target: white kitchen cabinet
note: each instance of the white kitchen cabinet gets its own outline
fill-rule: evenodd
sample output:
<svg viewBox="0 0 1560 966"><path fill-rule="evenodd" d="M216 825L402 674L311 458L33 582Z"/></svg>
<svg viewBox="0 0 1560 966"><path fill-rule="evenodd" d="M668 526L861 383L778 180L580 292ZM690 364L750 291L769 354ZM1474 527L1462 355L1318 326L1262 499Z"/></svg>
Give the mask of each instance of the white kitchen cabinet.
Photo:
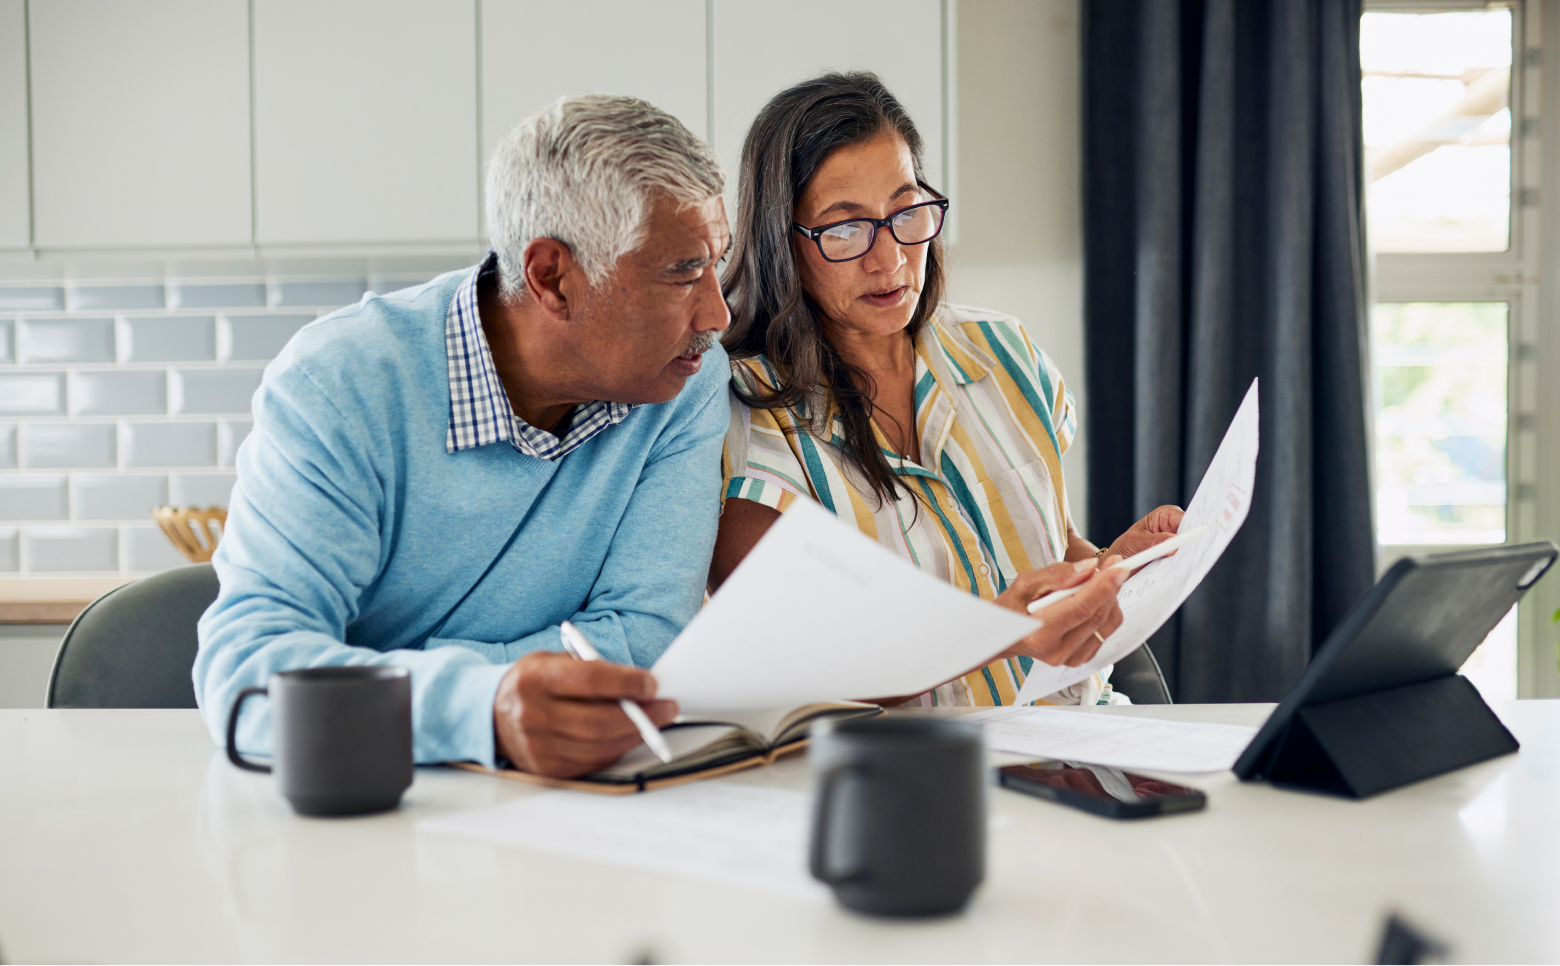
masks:
<svg viewBox="0 0 1560 966"><path fill-rule="evenodd" d="M253 0L255 65L254 116L256 151L256 237L261 245L472 241L478 237L478 145L476 0Z"/></svg>
<svg viewBox="0 0 1560 966"><path fill-rule="evenodd" d="M26 19L25 0L0 0L0 248L25 248L30 242L30 198L27 118Z"/></svg>
<svg viewBox="0 0 1560 966"><path fill-rule="evenodd" d="M250 244L252 232L249 123L248 4L243 0L49 0L29 4L32 135L32 175L36 246L43 248L161 247Z"/></svg>
<svg viewBox="0 0 1560 966"><path fill-rule="evenodd" d="M674 116L701 138L708 138L706 11L704 0L574 0L566 5L540 0L481 0L483 161L488 161L497 142L522 120L561 96L589 93L626 94L646 99Z"/></svg>
<svg viewBox="0 0 1560 966"><path fill-rule="evenodd" d="M909 111L924 141L924 166L929 183L943 191L945 119L942 3L938 0L765 0L714 0L714 116L713 145L734 188L743 139L758 110L775 94L790 85L829 70L869 70L876 73Z"/></svg>

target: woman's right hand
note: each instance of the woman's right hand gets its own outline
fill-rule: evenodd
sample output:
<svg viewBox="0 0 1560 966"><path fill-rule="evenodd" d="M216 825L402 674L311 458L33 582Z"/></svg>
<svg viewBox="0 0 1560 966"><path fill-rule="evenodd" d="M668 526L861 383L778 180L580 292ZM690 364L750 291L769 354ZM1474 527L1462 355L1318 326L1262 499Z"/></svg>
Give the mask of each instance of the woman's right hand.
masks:
<svg viewBox="0 0 1560 966"><path fill-rule="evenodd" d="M1119 588L1130 575L1126 570L1111 568L1118 558L1112 554L1098 564L1091 558L1073 563L1060 563L1018 575L995 602L999 605L1028 616L1027 604L1054 591L1084 584L1083 588L1065 600L1049 605L1034 616L1044 625L997 657L1029 656L1052 666L1080 666L1094 657L1104 640L1120 626L1123 618L1116 600Z"/></svg>

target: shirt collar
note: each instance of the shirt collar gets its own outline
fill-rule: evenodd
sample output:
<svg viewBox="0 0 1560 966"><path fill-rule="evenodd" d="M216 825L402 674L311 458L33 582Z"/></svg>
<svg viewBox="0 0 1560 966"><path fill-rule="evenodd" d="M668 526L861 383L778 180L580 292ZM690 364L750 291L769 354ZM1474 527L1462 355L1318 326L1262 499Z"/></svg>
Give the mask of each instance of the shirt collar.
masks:
<svg viewBox="0 0 1560 966"><path fill-rule="evenodd" d="M478 307L480 284L497 282L497 254L491 252L458 286L446 318L446 344L450 391L450 417L445 451L452 454L506 440L521 454L547 460L559 459L611 426L621 423L636 406L617 402L595 401L576 407L563 438L530 425L515 415L495 367L481 323Z"/></svg>

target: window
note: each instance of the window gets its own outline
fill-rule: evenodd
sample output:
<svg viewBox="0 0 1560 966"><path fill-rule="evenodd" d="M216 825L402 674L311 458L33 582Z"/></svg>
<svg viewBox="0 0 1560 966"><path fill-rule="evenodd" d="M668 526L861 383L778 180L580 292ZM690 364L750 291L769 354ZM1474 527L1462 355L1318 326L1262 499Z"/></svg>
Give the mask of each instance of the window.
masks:
<svg viewBox="0 0 1560 966"><path fill-rule="evenodd" d="M1524 385L1534 374L1522 361L1537 324L1535 192L1523 180L1524 170L1535 170L1536 139L1524 137L1523 91L1533 78L1521 42L1527 10L1522 3L1468 3L1466 10L1440 4L1370 3L1361 23L1362 92L1367 188L1367 228L1375 266L1370 339L1373 365L1376 533L1380 568L1407 554L1528 539L1522 503L1532 499L1521 451L1532 444ZM1463 671L1490 698L1514 698L1518 692L1518 616L1514 611L1483 643Z"/></svg>

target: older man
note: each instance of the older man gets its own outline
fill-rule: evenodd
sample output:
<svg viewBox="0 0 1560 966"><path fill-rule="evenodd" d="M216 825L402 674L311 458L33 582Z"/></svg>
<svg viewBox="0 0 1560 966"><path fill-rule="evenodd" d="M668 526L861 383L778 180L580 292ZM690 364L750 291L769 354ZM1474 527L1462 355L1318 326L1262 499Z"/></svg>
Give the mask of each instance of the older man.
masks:
<svg viewBox="0 0 1560 966"><path fill-rule="evenodd" d="M226 533L215 559L221 594L202 620L194 682L208 726L219 740L233 695L283 669L334 664L396 664L412 671L415 754L419 762L508 759L519 767L554 776L581 774L612 761L641 740L616 699L637 699L659 725L675 716L646 670L699 607L717 523L721 441L727 424L727 362L716 341L729 322L714 270L729 241L719 167L709 148L671 117L639 99L595 96L561 100L522 124L498 147L487 176L488 222L493 251L482 264L400 293L367 299L306 326L269 368L254 401L255 428L241 449ZM561 621L575 623L610 663L586 664L559 654ZM240 746L263 753L271 742L264 702L240 721Z"/></svg>

